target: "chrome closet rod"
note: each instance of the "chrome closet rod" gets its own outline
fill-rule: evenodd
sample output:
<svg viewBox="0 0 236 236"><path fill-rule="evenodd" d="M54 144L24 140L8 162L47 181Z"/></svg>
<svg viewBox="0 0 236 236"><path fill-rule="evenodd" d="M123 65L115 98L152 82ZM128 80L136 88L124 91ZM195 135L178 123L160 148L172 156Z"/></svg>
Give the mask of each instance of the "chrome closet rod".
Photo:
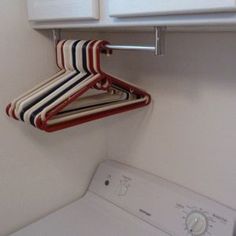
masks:
<svg viewBox="0 0 236 236"><path fill-rule="evenodd" d="M143 46L125 45L107 45L106 47L107 49L116 50L124 50L141 51L145 51L154 52L156 56L157 55L163 55L164 53L165 41L164 34L165 28L163 27L156 27L158 26L154 27L155 33L155 46Z"/></svg>
<svg viewBox="0 0 236 236"><path fill-rule="evenodd" d="M136 51L134 50L140 51L138 50L145 51L151 51L155 52L156 48L151 46L140 46L124 45L107 45L106 48L113 50L132 50Z"/></svg>
<svg viewBox="0 0 236 236"><path fill-rule="evenodd" d="M156 27L158 26L154 27L155 33L155 46L143 46L125 45L107 45L106 47L107 49L116 50L124 50L141 51L145 51L154 52L156 56L157 55L162 55L164 54L165 46L165 40L164 36L165 32L165 27Z"/></svg>

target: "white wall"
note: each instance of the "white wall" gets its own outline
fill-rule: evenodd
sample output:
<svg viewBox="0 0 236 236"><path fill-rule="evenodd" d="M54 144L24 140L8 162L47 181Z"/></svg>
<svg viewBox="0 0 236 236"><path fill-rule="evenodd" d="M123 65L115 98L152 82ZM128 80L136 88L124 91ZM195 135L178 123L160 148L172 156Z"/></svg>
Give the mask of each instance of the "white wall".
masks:
<svg viewBox="0 0 236 236"><path fill-rule="evenodd" d="M235 143L236 137L236 81L235 77L236 33L197 33L179 34L171 33L167 35L167 51L165 57L155 57L148 53L134 52L115 52L111 58L103 58L105 69L123 78L131 81L147 89L153 95L153 103L150 107L87 124L53 134L46 134L9 119L4 113L5 106L10 100L42 79L46 78L55 71L53 47L48 35L37 33L31 30L26 19L25 1L19 0L12 1L2 0L0 4L0 27L1 31L0 46L0 69L1 73L0 86L1 113L0 118L1 125L0 140L1 144L0 155L0 235L6 235L82 195L96 166L100 160L104 159L108 148L109 157L146 170L167 178L236 208L236 147ZM152 43L152 34L115 34L100 34L99 37L122 43ZM76 38L89 36L76 33ZM106 128L107 138L105 139L104 128ZM98 37L94 33L91 37Z"/></svg>
<svg viewBox="0 0 236 236"><path fill-rule="evenodd" d="M225 32L217 33L213 32L209 33L192 32L184 33L173 33L166 34L166 53L164 57L155 57L152 53L140 52L125 52L115 51L111 57L102 56L105 70L119 77L130 81L146 89L153 96L153 102L150 107L111 117L106 119L106 126L108 157L148 171L178 183L236 209L236 98L236 68L235 64L236 54L236 33ZM68 32L64 35L70 38L98 38L105 39L114 44L124 44L153 45L153 33L104 33L96 34Z"/></svg>
<svg viewBox="0 0 236 236"><path fill-rule="evenodd" d="M105 157L105 142L103 130L103 122L96 122L53 134L47 134L8 118L5 114L5 106L14 98L43 79L47 78L56 71L55 64L53 46L48 34L40 34L31 30L27 20L25 1L19 0L10 1L8 0L0 0L0 32L1 32L0 43L0 119L0 235L6 235L62 206L80 197L84 192L98 162Z"/></svg>
<svg viewBox="0 0 236 236"><path fill-rule="evenodd" d="M153 103L149 108L124 114L108 119L108 137L109 157L138 167L176 182L228 205L236 209L236 62L236 33L168 33L167 38L166 56L162 57L155 57L149 53L135 52L115 52L111 58L106 59L106 66L107 70L122 78L127 79L149 91L153 97ZM103 35L113 43L134 43L147 44L152 42L152 34L123 34Z"/></svg>

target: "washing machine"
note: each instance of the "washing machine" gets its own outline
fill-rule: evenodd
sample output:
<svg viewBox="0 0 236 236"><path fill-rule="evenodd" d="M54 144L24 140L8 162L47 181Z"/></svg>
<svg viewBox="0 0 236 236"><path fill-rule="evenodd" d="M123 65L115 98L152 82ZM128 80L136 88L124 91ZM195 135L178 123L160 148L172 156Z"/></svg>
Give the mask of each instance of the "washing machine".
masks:
<svg viewBox="0 0 236 236"><path fill-rule="evenodd" d="M99 165L86 193L82 198L11 235L12 236L236 236L235 231L236 211L219 203L183 187L159 177L114 161L105 161Z"/></svg>

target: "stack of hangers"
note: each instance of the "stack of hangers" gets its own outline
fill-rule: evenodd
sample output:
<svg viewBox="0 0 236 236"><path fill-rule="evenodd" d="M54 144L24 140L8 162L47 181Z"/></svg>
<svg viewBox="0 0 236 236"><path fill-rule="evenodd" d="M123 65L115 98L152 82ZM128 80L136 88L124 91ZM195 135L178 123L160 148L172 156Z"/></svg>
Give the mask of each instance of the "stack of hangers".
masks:
<svg viewBox="0 0 236 236"><path fill-rule="evenodd" d="M88 41L82 40L63 40L58 43L56 48L57 54L57 65L61 70L53 76L14 100L8 105L6 111L9 116L17 120L20 120L44 131L51 132L83 123L111 115L145 106L149 104L151 100L150 95L143 90L131 84L107 74L100 69L100 51L105 48L108 42L99 40Z"/></svg>

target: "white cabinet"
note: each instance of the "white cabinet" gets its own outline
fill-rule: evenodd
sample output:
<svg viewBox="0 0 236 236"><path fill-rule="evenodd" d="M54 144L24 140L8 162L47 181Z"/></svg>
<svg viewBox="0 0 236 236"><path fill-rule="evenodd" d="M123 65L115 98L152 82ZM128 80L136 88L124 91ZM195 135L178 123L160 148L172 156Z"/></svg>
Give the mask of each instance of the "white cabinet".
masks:
<svg viewBox="0 0 236 236"><path fill-rule="evenodd" d="M139 16L151 16L160 15L198 13L223 12L232 11L236 11L236 0L145 0L109 0L109 12L110 16L120 17Z"/></svg>
<svg viewBox="0 0 236 236"><path fill-rule="evenodd" d="M30 21L52 21L75 20L82 20L99 19L99 3L98 5L99 0L28 0L28 13Z"/></svg>
<svg viewBox="0 0 236 236"><path fill-rule="evenodd" d="M70 28L85 29L98 28L96 29L105 28L112 31L115 28L134 27L132 28L143 27L153 30L153 26L167 26L168 29L188 26L189 27L195 26L204 27L215 27L213 30L219 26L225 27L226 26L235 31L236 27L236 0L28 0L28 13L30 22L33 28L41 29Z"/></svg>

